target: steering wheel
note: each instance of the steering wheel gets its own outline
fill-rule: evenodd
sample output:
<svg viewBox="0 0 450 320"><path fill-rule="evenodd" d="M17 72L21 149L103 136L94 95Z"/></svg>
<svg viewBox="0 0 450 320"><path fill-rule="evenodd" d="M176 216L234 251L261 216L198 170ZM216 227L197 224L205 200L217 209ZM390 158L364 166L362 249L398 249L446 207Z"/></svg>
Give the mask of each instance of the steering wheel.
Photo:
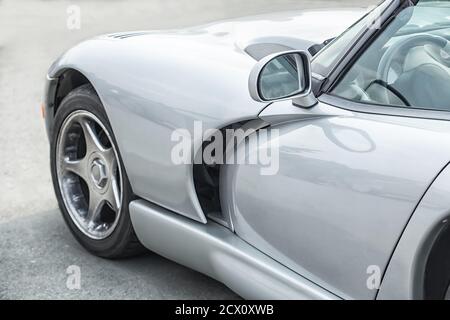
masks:
<svg viewBox="0 0 450 320"><path fill-rule="evenodd" d="M377 80L389 87L388 79L389 77L389 72L394 61L396 57L402 53L408 52L411 49L415 47L427 44L432 44L436 45L442 49L446 47L449 41L443 37L437 35L425 34L418 34L399 41L388 48L382 57L377 71ZM385 101L389 101L389 95L386 89L383 93Z"/></svg>
<svg viewBox="0 0 450 320"><path fill-rule="evenodd" d="M388 48L382 57L377 71L377 79L382 81L388 84L388 78L390 69L395 58L401 53L406 52L415 47L431 43L443 48L447 47L448 40L443 37L437 35L425 34L418 34L420 35L415 35L402 40L394 44Z"/></svg>

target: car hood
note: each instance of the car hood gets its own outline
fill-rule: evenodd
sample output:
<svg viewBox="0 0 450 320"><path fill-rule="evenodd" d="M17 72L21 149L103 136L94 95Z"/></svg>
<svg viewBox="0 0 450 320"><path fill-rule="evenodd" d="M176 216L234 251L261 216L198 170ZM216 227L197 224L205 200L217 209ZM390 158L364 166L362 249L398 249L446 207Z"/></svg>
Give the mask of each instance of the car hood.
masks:
<svg viewBox="0 0 450 320"><path fill-rule="evenodd" d="M360 18L368 10L363 8L348 8L346 9L330 9L281 12L246 17L230 20L226 20L183 29L158 31L140 31L110 34L106 36L121 39L144 40L160 36L165 37L187 38L212 45L232 45L236 48L243 50L252 44L265 43L276 43L303 50L305 44L321 43L326 40L335 37L344 31Z"/></svg>

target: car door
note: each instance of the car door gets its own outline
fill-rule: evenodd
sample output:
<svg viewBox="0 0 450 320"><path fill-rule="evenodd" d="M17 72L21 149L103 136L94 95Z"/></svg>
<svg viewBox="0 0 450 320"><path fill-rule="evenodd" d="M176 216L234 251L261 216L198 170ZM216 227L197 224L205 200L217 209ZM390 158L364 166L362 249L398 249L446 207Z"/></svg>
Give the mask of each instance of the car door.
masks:
<svg viewBox="0 0 450 320"><path fill-rule="evenodd" d="M450 104L447 95L450 90L450 83L447 79L448 66L429 53L445 47L442 43L450 29L446 19L450 14L448 5L419 2L418 6L404 9L382 33L351 66L328 92L319 97L320 102L311 109L303 109L293 105L291 101L274 102L259 116L270 125L267 132L260 131L256 133L265 143L253 144L243 143L238 146L248 155L263 151L276 157L278 170L272 175L261 175L261 165L247 164L226 166L222 174L225 211L231 215L234 230L241 238L284 265L343 298L371 299L375 297L392 252L415 208L431 183L450 160ZM390 55L390 62L384 58L386 54ZM427 79L420 87L420 79Z"/></svg>

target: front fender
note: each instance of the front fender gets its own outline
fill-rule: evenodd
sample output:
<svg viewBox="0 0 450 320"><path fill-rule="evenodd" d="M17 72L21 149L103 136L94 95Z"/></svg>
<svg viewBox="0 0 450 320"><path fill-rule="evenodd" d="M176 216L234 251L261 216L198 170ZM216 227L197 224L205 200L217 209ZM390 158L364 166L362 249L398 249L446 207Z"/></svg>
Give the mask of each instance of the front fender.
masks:
<svg viewBox="0 0 450 320"><path fill-rule="evenodd" d="M95 88L105 108L110 121L134 192L140 197L205 224L206 220L196 195L192 174L192 164L175 165L171 159L171 152L176 142L171 142L171 134L178 129L187 129L191 134L193 146L200 146L193 134L195 121L201 122L203 131L213 128L221 128L230 124L257 118L265 104L253 101L248 92L248 76L256 61L243 51L231 46L215 43L194 34L187 35L174 33L150 33L137 36L105 36L86 41L68 51L53 64L49 71L49 77L59 77L66 69L75 69L84 75Z"/></svg>

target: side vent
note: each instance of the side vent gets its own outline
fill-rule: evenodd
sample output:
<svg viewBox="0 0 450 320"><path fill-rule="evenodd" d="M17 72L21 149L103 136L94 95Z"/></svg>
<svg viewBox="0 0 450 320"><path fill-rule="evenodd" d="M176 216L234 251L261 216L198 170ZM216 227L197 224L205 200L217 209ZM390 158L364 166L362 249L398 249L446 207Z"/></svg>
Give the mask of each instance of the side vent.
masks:
<svg viewBox="0 0 450 320"><path fill-rule="evenodd" d="M223 168L222 164L215 164L211 165L204 163L199 164L194 164L193 169L193 176L196 193L204 214L209 219L219 223L231 229L232 225L229 215L223 213L220 201L220 179L221 169ZM231 140L227 139L227 129L232 129L232 132L238 129L244 130L245 135L244 139L247 139L249 135L259 130L268 126L269 124L259 118L247 121L239 122L220 129L223 140L222 145L226 146L229 141L235 142L234 138ZM214 142L214 138L203 143L201 152L203 152L210 143Z"/></svg>
<svg viewBox="0 0 450 320"><path fill-rule="evenodd" d="M231 222L229 221L229 217L225 217L222 211L219 188L220 184L220 171L222 166L221 164L209 165L205 163L200 164L194 164L193 171L194 184L199 202L206 217L227 227L231 227ZM245 122L244 122L231 125L221 129L223 139L224 137L223 145L226 146L226 129L236 129L242 127ZM204 142L202 146L202 155L204 149L215 140Z"/></svg>
<svg viewBox="0 0 450 320"><path fill-rule="evenodd" d="M220 174L221 164L215 164L213 165L204 163L203 158L201 164L194 164L193 169L194 184L199 202L206 217L228 227L230 226L228 219L223 216L221 207L219 190L220 180ZM203 152L208 145L214 141L214 139L203 143L201 152ZM224 137L226 128L222 128L222 132Z"/></svg>

